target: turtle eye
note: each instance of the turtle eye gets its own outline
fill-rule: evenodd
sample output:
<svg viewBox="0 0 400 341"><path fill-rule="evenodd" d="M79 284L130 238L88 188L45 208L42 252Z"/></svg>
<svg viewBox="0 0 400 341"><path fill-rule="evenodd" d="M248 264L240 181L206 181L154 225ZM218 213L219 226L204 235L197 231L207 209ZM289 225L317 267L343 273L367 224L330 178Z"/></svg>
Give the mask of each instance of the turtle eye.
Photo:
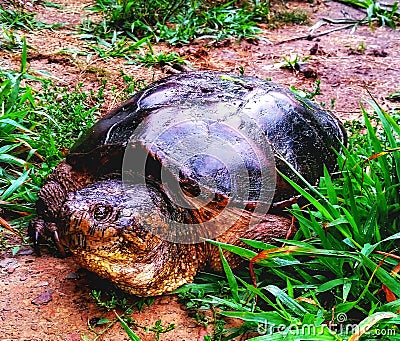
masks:
<svg viewBox="0 0 400 341"><path fill-rule="evenodd" d="M100 204L101 203L94 205L94 207L92 209L92 214L94 219L98 221L103 221L107 220L112 216L113 212L113 207L107 204Z"/></svg>

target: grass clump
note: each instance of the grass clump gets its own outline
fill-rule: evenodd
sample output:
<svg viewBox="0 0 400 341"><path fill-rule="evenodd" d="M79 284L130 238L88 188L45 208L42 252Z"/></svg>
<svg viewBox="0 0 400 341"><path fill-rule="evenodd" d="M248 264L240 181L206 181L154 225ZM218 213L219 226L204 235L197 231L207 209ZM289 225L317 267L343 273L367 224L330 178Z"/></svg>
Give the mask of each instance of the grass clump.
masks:
<svg viewBox="0 0 400 341"><path fill-rule="evenodd" d="M257 19L261 19L257 12L250 10L246 5L239 8L235 7L231 1L225 4L217 4L207 8L200 2L194 2L190 8L186 12L178 14L171 22L171 25L160 25L156 28L159 35L158 39L166 41L171 44L184 43L188 43L194 39L199 39L210 38L217 41L231 37L235 37L240 40L250 38L258 38L261 31L257 26Z"/></svg>
<svg viewBox="0 0 400 341"><path fill-rule="evenodd" d="M107 59L119 57L127 60L127 64L141 64L149 67L154 66L162 66L176 64L189 64L184 60L185 59L174 52L168 53L161 52L159 53L155 53L149 37L143 38L133 43L126 37L114 31L111 40L101 38L93 34L88 33L80 36L89 41L87 48L97 54L101 58L107 60ZM79 51L81 54L86 55L91 58L92 52ZM90 32L90 28L93 24L89 22L86 31ZM74 51L63 51L69 53L70 52L74 53Z"/></svg>
<svg viewBox="0 0 400 341"><path fill-rule="evenodd" d="M12 51L17 49L21 49L23 44L21 38L12 30L0 27L0 49Z"/></svg>
<svg viewBox="0 0 400 341"><path fill-rule="evenodd" d="M111 36L107 34L103 37L91 31L95 27L93 23L88 21L86 22L84 27L81 27L81 32L87 32L80 35L81 38L87 41L86 49L89 52L81 50L77 52L82 55L87 55L89 60L94 52L101 58L106 60L110 58L118 58L116 57L124 58L130 61L135 58L135 57L140 50L142 45L146 44L148 42L148 38L143 38L133 43L130 39L118 32L115 31L111 33ZM75 52L73 51L63 51L68 52Z"/></svg>
<svg viewBox="0 0 400 341"><path fill-rule="evenodd" d="M167 333L175 329L177 326L172 323L164 326L161 319L156 321L153 326L143 326L139 324L130 316L133 312L134 305L140 311L144 305L150 306L154 302L154 298L150 297L144 298L138 298L133 304L129 304L123 293L117 292L106 293L104 294L100 291L93 290L91 295L98 306L101 309L106 313L112 311L113 313L111 318L103 316L89 320L89 329L96 334L96 339L100 337L104 334L117 322L121 325L130 340L137 341L141 340L134 331L132 327L136 330L140 329L147 333L154 333L154 340L160 340L161 334ZM89 340L89 339L85 334L82 339ZM99 332L96 327L100 327L102 328Z"/></svg>
<svg viewBox="0 0 400 341"><path fill-rule="evenodd" d="M136 59L133 63L137 64L141 64L148 67L155 66L163 66L167 65L171 66L175 64L184 64L185 60L175 52L168 53L160 52L155 54L153 50L144 54L137 54Z"/></svg>
<svg viewBox="0 0 400 341"><path fill-rule="evenodd" d="M333 177L326 171L317 188L304 181L302 187L287 179L308 202L305 206L294 205L290 211L297 220L299 228L293 240L282 241L285 245L280 247L251 240L242 240L250 248L243 248L211 241L215 245L235 253L250 261L250 271L233 274L221 253L226 279L211 278L206 274L199 276L196 283L183 286L177 291L192 309L217 309L219 318L228 317L243 320L241 328L223 330L223 340L229 340L246 332L252 333L249 340L255 341L266 340L397 340L400 332L400 281L399 272L400 181L400 112L386 113L373 99L366 103L375 113L370 115L362 105L364 124L356 121L348 127L351 134L348 146L338 158L340 171Z"/></svg>
<svg viewBox="0 0 400 341"><path fill-rule="evenodd" d="M139 40L144 37L148 37L155 41L165 41L171 44L188 43L194 39L207 38L218 40L234 36L239 39L246 38L256 38L261 31L257 26L257 22L263 21L269 11L269 5L267 1L258 1L250 4L246 2L239 7L235 6L233 1L225 3L208 3L198 0L176 0L172 2L163 0L158 0L149 2L142 0L137 1L129 0L97 0L96 5L88 8L93 11L104 15L104 19L97 25L92 26L94 34L103 38L110 37L113 31L122 32L134 40Z"/></svg>
<svg viewBox="0 0 400 341"><path fill-rule="evenodd" d="M6 9L0 5L0 28L7 29L31 31L37 29L56 28L61 26L61 24L51 25L42 22L35 19L36 14L22 9L23 8L10 8Z"/></svg>
<svg viewBox="0 0 400 341"><path fill-rule="evenodd" d="M31 75L27 69L27 47L24 41L21 66L19 72L0 69L0 105L1 109L0 122L0 207L12 225L23 228L33 212L33 204L37 198L37 193L43 180L63 157L63 151L69 148L79 135L95 120L96 112L103 100L102 91L95 95L90 92L83 92L80 85L72 91L55 87L51 82ZM35 88L42 88L41 93L32 87L35 82Z"/></svg>
<svg viewBox="0 0 400 341"><path fill-rule="evenodd" d="M396 25L399 21L400 17L400 13L397 1L389 4L385 4L378 1L370 0L339 0L341 2L354 7L364 9L366 13L365 19L371 26L373 22L378 22L382 26L388 26L395 30Z"/></svg>
<svg viewBox="0 0 400 341"><path fill-rule="evenodd" d="M152 44L148 40L147 43L148 51L144 52L143 50L139 53L135 53L135 59L127 63L130 64L141 64L148 67L159 66L163 67L163 66L167 65L171 66L175 64L185 64L190 65L185 59L175 52L166 53L162 52L156 53L153 48Z"/></svg>
<svg viewBox="0 0 400 341"><path fill-rule="evenodd" d="M162 41L172 45L188 44L196 40L207 40L207 42L214 42L233 37L237 39L263 39L261 35L262 31L258 26L259 23L283 22L302 23L307 23L307 15L299 11L290 11L278 12L271 17L269 1L242 2L238 5L235 1L223 2L208 2L200 0L176 0L172 2L163 0L158 0L149 2L142 0L137 1L129 0L96 0L96 4L88 8L93 12L100 13L104 19L96 23L88 19L83 21L79 28L80 37L88 42L87 48L96 53L102 58L117 57L127 58L128 63L141 63L148 66L178 63L184 63L179 56L168 54L155 55L150 49L144 52L142 47L153 42Z"/></svg>
<svg viewBox="0 0 400 341"><path fill-rule="evenodd" d="M53 29L62 26L62 24L50 25L35 19L36 14L25 10L16 4L10 4L8 8L6 8L0 5L0 49L12 50L21 49L23 45L20 36L15 32L18 30L28 31L44 29Z"/></svg>

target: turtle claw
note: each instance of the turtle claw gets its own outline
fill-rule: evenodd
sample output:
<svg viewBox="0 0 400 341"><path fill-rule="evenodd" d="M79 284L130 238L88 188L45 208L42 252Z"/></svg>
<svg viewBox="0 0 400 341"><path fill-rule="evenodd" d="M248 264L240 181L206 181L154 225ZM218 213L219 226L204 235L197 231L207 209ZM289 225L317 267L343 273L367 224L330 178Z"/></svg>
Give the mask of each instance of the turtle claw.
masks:
<svg viewBox="0 0 400 341"><path fill-rule="evenodd" d="M34 217L29 224L28 229L28 234L31 239L33 243L33 248L37 256L41 256L41 250L40 252L39 242L40 236L45 228L45 222L41 219L35 218Z"/></svg>
<svg viewBox="0 0 400 341"><path fill-rule="evenodd" d="M52 239L58 250L63 258L65 258L67 256L64 248L59 238L57 230L54 230L52 235Z"/></svg>
<svg viewBox="0 0 400 341"><path fill-rule="evenodd" d="M29 235L33 242L33 247L35 252L39 257L41 254L39 242L41 236L45 236L50 234L52 240L56 246L62 257L66 257L66 253L64 248L61 243L57 230L55 223L51 222L46 222L42 219L34 218L29 225L28 231Z"/></svg>
<svg viewBox="0 0 400 341"><path fill-rule="evenodd" d="M35 252L37 256L41 256L41 253L39 245L39 235L40 235L38 231L36 231L35 234L33 242L33 247Z"/></svg>

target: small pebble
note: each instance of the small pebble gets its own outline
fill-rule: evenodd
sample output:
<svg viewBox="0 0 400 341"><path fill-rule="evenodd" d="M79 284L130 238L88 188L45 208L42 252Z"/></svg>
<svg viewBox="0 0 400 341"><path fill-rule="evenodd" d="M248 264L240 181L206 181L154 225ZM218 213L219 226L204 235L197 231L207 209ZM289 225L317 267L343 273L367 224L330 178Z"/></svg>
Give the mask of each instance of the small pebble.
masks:
<svg viewBox="0 0 400 341"><path fill-rule="evenodd" d="M33 304L38 305L44 305L52 301L52 296L53 290L51 289L49 289L45 291L33 300L32 301Z"/></svg>
<svg viewBox="0 0 400 341"><path fill-rule="evenodd" d="M42 282L38 282L35 286L36 287L44 287L49 285L49 283L45 281L40 281Z"/></svg>
<svg viewBox="0 0 400 341"><path fill-rule="evenodd" d="M69 334L67 337L67 340L72 341L81 341L82 339L80 334L76 333L71 333L73 334Z"/></svg>
<svg viewBox="0 0 400 341"><path fill-rule="evenodd" d="M70 273L68 273L66 277L67 280L75 280L80 278L79 274L72 272Z"/></svg>
<svg viewBox="0 0 400 341"><path fill-rule="evenodd" d="M0 268L6 268L4 269L14 268L14 269L20 266L20 264L13 258L7 258L0 260Z"/></svg>
<svg viewBox="0 0 400 341"><path fill-rule="evenodd" d="M31 249L23 249L25 250L20 250L18 253L19 255L24 256L33 254L34 251Z"/></svg>

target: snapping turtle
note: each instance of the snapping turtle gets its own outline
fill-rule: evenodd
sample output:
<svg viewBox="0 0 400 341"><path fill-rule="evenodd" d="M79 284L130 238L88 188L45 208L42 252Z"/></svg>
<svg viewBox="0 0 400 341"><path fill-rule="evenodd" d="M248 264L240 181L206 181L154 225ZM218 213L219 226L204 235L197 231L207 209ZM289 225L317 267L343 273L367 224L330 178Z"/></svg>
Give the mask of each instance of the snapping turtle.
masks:
<svg viewBox="0 0 400 341"><path fill-rule="evenodd" d="M30 223L30 232L37 246L39 235L50 232L60 251L64 252L63 245L68 247L80 265L114 282L128 292L142 296L155 295L172 291L182 284L192 281L195 274L208 263L213 269L220 269L218 249L202 240L206 238L239 245L239 238L249 238L272 242L274 238L285 238L291 225L291 220L282 212L272 209L289 200L295 194L288 184L275 171L275 167L295 180L291 166L311 183L315 183L323 173L323 164L331 171L335 170L336 152L346 140L344 128L334 115L305 99L299 98L286 88L276 84L250 77L242 77L216 72L196 71L170 76L150 85L97 122L72 148L66 158L50 175L40 192L37 204L37 217ZM234 255L226 254L233 267L241 262Z"/></svg>

